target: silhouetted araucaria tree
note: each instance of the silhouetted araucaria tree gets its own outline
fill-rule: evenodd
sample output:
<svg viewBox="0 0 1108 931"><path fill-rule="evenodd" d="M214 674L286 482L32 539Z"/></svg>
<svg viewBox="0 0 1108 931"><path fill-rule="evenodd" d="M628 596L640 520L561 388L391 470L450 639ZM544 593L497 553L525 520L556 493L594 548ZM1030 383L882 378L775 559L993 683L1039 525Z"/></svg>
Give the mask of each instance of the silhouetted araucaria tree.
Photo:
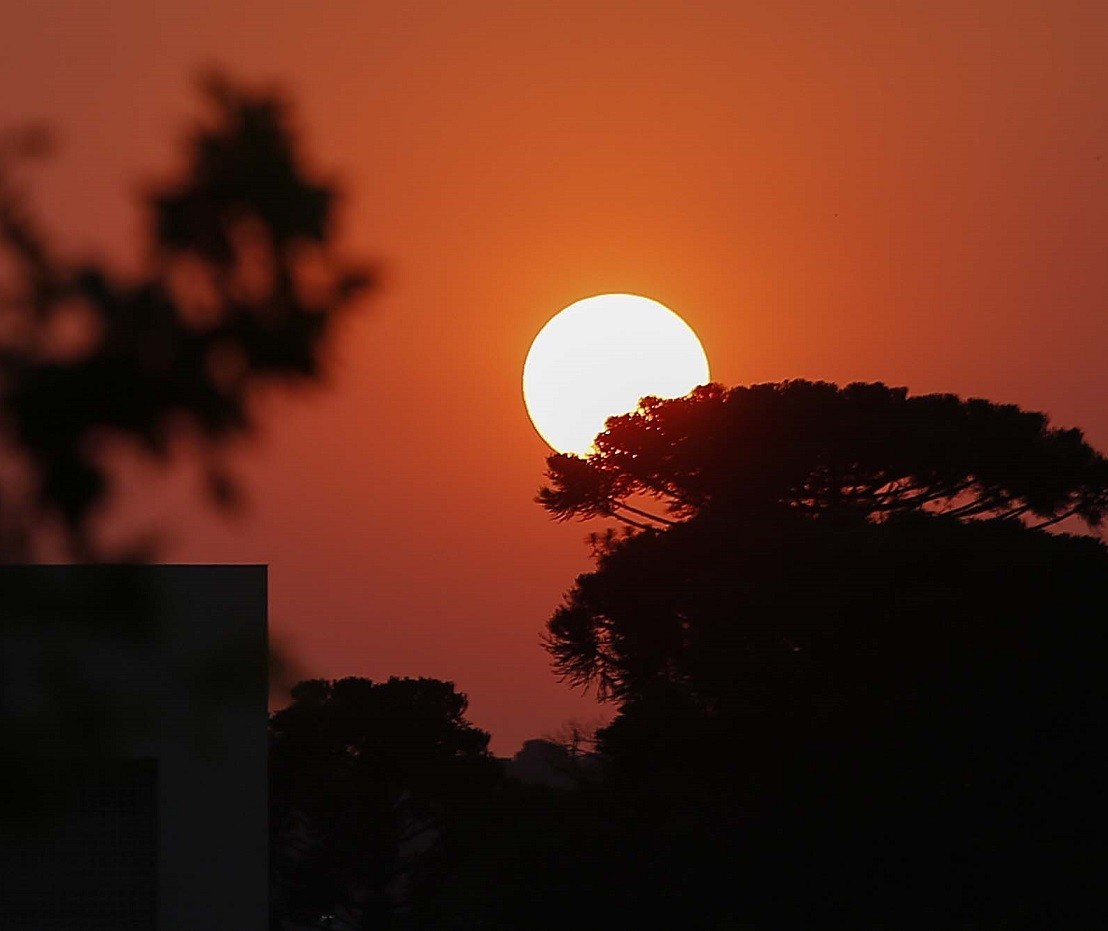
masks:
<svg viewBox="0 0 1108 931"><path fill-rule="evenodd" d="M666 566L680 565L679 553L694 551L693 539L711 539L717 559L763 534L798 528L809 538L820 528L881 524L899 515L927 514L959 522L998 520L1041 530L1071 517L1097 529L1108 509L1108 461L1086 443L1080 431L1051 428L1045 415L978 399L963 400L953 395L910 396L905 389L872 384L835 385L795 381L729 389L710 384L674 401L646 398L637 412L611 419L590 456L554 455L537 501L558 519L614 518L629 526L623 538L611 531L593 538L598 550L598 572L583 577L550 622L548 645L558 670L576 684L596 683L602 696L627 693L636 677L663 675L675 662L697 619L668 615L669 644L654 643L654 656L636 659L625 651L654 614L671 610L658 601L663 565L649 566L665 552ZM620 618L590 607L589 599L602 588L641 600L622 625ZM616 574L637 571L634 581Z"/></svg>
<svg viewBox="0 0 1108 931"><path fill-rule="evenodd" d="M753 927L949 927L959 922L987 927L1073 924L1090 901L1080 884L1099 854L1086 820L1108 771L1101 749L1108 738L1108 624L1108 549L1096 537L1056 532L1065 519L1094 531L1108 512L1108 462L1074 430L1053 429L1043 414L955 395L915 395L880 384L835 385L793 381L729 389L709 384L677 400L646 399L638 412L610 420L589 457L553 456L538 501L558 519L616 518L627 526L594 536L595 570L581 575L547 624L546 645L561 676L619 704L619 715L598 735L623 799L642 798L636 817L700 818L704 831L737 851L728 875L751 877L726 914ZM1072 872L1045 883L1057 837L1079 838L1065 845ZM767 826L759 847L751 818ZM764 916L741 911L767 902Z"/></svg>
<svg viewBox="0 0 1108 931"><path fill-rule="evenodd" d="M964 400L949 394L909 395L907 389L857 383L845 387L801 380L728 389L711 383L677 400L644 399L637 412L610 419L591 456L555 455L549 459L548 485L541 489L537 501L560 520L609 516L635 527L668 526L706 510L735 512L736 517L779 507L794 508L813 518L852 514L877 519L894 512L925 510L965 519L992 517L1025 518L1031 526L1046 527L1074 516L1097 528L1108 509L1108 460L1087 445L1080 430L1050 428L1046 415L979 399ZM663 507L661 514L634 504L643 495Z"/></svg>

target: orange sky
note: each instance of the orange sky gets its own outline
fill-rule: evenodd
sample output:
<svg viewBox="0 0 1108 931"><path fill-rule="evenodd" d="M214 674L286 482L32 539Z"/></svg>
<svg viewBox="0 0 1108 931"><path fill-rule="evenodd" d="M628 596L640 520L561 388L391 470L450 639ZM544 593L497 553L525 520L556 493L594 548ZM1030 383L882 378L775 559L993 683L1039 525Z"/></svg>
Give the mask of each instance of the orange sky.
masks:
<svg viewBox="0 0 1108 931"><path fill-rule="evenodd" d="M1108 3L1037 2L586 2L184 2L47 0L6 10L0 37L0 125L45 116L61 131L63 150L37 177L37 203L67 246L127 261L142 225L133 197L141 182L169 169L194 102L189 76L211 62L247 79L280 79L293 94L313 159L345 179L344 242L385 264L385 286L337 334L328 389L266 404L264 437L240 457L254 505L235 522L196 512L197 476L185 469L169 478L169 494L133 488L108 530L154 522L176 527L167 560L269 562L272 632L295 652L304 675L431 675L451 679L471 696L471 720L492 731L497 753L595 709L554 680L538 640L545 619L587 561L583 525L554 525L533 502L547 452L520 403L520 371L530 340L555 310L596 291L634 291L666 302L701 334L716 379L731 384L796 377L876 381L976 395L1046 410L1108 449L1108 273Z"/></svg>

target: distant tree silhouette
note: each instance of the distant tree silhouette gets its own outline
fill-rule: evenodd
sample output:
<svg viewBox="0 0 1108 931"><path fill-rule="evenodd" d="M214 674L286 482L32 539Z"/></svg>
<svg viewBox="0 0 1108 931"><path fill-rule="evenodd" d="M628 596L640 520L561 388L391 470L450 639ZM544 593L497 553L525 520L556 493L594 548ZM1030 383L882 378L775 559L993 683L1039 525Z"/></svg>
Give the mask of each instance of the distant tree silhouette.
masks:
<svg viewBox="0 0 1108 931"><path fill-rule="evenodd" d="M546 752L537 773L518 758L507 766L487 753L488 734L465 721L465 698L448 683L432 679L393 679L380 683L354 678L335 681L313 680L297 685L291 706L270 716L273 926L418 931L513 931L520 928L555 931L581 920L583 906L588 908L587 927L614 922L627 913L628 882L610 886L610 869L621 860L621 848L633 849L624 828L604 817L605 798L584 759L572 760L565 749L541 740ZM569 765L578 788L550 786L561 762Z"/></svg>
<svg viewBox="0 0 1108 931"><path fill-rule="evenodd" d="M588 755L595 749L597 740L596 735L604 720L598 716L588 720L577 718L571 718L563 722L556 730L543 735L541 740L556 747L570 759L575 760Z"/></svg>
<svg viewBox="0 0 1108 931"><path fill-rule="evenodd" d="M899 389L790 382L729 390L710 385L681 400L646 400L640 412L611 420L586 459L554 455L539 501L558 518L619 516L630 528L594 537L595 571L580 576L548 624L546 643L558 672L574 685L594 687L621 710L600 736L618 805L651 832L663 874L679 837L684 866L704 878L702 914L761 927L1041 927L1089 920L1094 864L1108 852L1106 824L1092 815L1106 764L1108 551L1099 540L1044 530L1069 516L1095 529L1103 517L1108 478L1105 460L1075 431L1052 430L1042 414L944 395L913 398Z"/></svg>
<svg viewBox="0 0 1108 931"><path fill-rule="evenodd" d="M269 727L274 928L283 920L315 923L325 914L341 914L358 928L387 928L438 867L448 826L498 771L487 749L489 735L464 719L468 700L450 683L428 678L406 679L393 677L382 683L360 678L303 681L293 688L291 705L271 715Z"/></svg>
<svg viewBox="0 0 1108 931"><path fill-rule="evenodd" d="M50 135L37 128L0 136L0 448L7 459L0 483L0 558L25 561L34 557L46 529L64 542L68 557L81 561L144 554L106 553L93 538L89 520L111 491L111 473L102 448L104 439L121 439L164 461L181 447L174 440L192 440L206 467L211 498L220 508L232 507L239 494L221 453L230 440L254 430L249 401L260 386L280 380L307 383L319 376L321 346L336 317L371 281L364 267L340 257L333 242L335 187L310 175L287 119L287 107L276 95L252 92L215 76L204 84L212 118L193 132L182 177L147 197L151 231L142 270L135 278L116 274L104 265L62 260L35 222L17 180L18 161L48 152Z"/></svg>

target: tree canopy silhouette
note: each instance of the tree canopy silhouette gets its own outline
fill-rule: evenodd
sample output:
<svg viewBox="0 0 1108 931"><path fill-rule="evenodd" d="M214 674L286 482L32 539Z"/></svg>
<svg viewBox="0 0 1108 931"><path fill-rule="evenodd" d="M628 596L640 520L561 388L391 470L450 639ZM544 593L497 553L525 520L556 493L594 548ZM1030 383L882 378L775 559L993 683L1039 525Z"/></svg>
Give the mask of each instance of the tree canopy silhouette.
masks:
<svg viewBox="0 0 1108 931"><path fill-rule="evenodd" d="M1046 531L1069 516L1092 530L1101 524L1108 487L1106 461L1074 430L1053 430L1043 414L945 395L910 397L904 389L790 382L729 390L712 384L671 402L648 398L638 413L612 419L587 458L554 456L538 501L557 518L620 517L629 527L594 536L595 570L580 576L548 623L545 641L557 671L574 686L593 687L621 710L599 737L621 800L639 799L635 817L659 824L657 837L692 819L710 837L744 837L724 866L747 877L745 914L755 927L945 927L956 921L1017 928L1072 922L1091 905L1085 887L1105 836L1087 822L1107 768L1099 750L1108 736L1108 692L1103 659L1108 653L1108 549L1096 538ZM1051 857L1058 836L1068 836L1064 870Z"/></svg>
<svg viewBox="0 0 1108 931"><path fill-rule="evenodd" d="M90 516L110 492L111 471L101 448L106 438L122 439L165 461L172 454L174 438L189 437L199 448L213 502L229 508L238 497L222 453L230 440L254 430L249 401L260 386L280 380L307 383L319 377L322 345L337 316L372 281L365 267L340 255L334 243L335 186L310 172L288 120L288 106L275 94L251 91L216 76L204 83L210 118L192 132L181 177L146 197L151 229L141 272L125 277L96 262L71 262L59 256L33 218L16 178L19 159L43 155L50 145L41 129L8 134L0 145L0 441L10 466L0 493L0 554L24 560L33 553L44 526L52 526L65 542L69 558L93 559L105 556L90 533Z"/></svg>
<svg viewBox="0 0 1108 931"><path fill-rule="evenodd" d="M383 683L361 678L303 681L293 688L291 705L270 715L270 792L274 918L314 922L324 915L344 911L358 926L383 928L434 868L443 833L459 807L498 770L487 749L490 735L466 721L467 698L449 682L429 678L409 679L393 677Z"/></svg>
<svg viewBox="0 0 1108 931"><path fill-rule="evenodd" d="M979 399L963 400L951 394L909 395L906 389L859 383L843 386L798 380L728 389L711 383L678 400L644 399L638 411L611 419L596 441L597 452L584 458L560 454L549 458L548 484L539 491L538 502L559 519L611 516L635 527L668 525L708 509L747 517L753 512L786 505L815 517L850 513L874 518L906 510L940 511L964 519L979 517L1027 518L1044 527L1075 516L1093 528L1100 525L1108 505L1108 460L1087 445L1080 431L1050 428L1046 415ZM658 501L665 513L647 511L633 503L643 495Z"/></svg>
<svg viewBox="0 0 1108 931"><path fill-rule="evenodd" d="M798 550L791 554L779 544L840 546L846 540L817 528L855 526L854 535L874 534L864 527L912 514L937 514L957 523L991 519L1021 524L1030 514L1038 530L1071 517L1099 527L1108 497L1108 461L1085 442L1080 431L1051 428L1045 415L976 399L965 401L951 395L915 396L880 384L847 386L795 381L730 389L710 384L676 400L645 399L638 412L611 419L590 457L550 456L548 480L536 499L558 519L612 516L632 525L630 536L596 536L598 572L582 577L549 624L547 644L559 672L578 685L596 683L602 696L627 692L631 679L672 667L700 626L686 608L666 602L679 584L703 597L725 583L736 608L734 581L764 562L770 537L777 541L776 556L800 573L813 563ZM646 509L649 498L664 505L665 515ZM691 584L708 573L717 575L714 585Z"/></svg>

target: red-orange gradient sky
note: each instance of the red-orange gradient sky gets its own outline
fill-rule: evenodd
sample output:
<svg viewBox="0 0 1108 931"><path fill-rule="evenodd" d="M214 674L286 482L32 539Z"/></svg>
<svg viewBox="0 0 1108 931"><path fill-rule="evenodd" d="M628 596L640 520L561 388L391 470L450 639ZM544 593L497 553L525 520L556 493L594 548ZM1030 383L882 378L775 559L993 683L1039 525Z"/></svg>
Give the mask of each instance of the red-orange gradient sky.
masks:
<svg viewBox="0 0 1108 931"><path fill-rule="evenodd" d="M1091 2L651 2L281 2L42 1L8 8L0 34L0 124L44 116L59 129L64 148L37 176L37 203L68 247L128 260L142 225L134 193L173 165L182 131L196 107L190 76L213 62L249 80L278 78L291 92L313 159L345 179L344 242L385 265L383 288L336 334L327 389L265 404L265 436L240 456L253 507L233 523L197 509L197 475L139 469L107 532L154 522L174 529L167 560L269 562L272 632L295 653L304 675L431 675L452 679L471 696L470 718L492 732L499 753L594 708L555 681L538 641L545 619L587 561L583 525L556 525L532 502L548 451L528 422L520 397L520 371L529 342L550 315L576 298L606 290L638 291L669 304L701 334L717 381L743 383L796 377L876 381L990 397L1044 410L1107 448L1108 248L1108 3Z"/></svg>

